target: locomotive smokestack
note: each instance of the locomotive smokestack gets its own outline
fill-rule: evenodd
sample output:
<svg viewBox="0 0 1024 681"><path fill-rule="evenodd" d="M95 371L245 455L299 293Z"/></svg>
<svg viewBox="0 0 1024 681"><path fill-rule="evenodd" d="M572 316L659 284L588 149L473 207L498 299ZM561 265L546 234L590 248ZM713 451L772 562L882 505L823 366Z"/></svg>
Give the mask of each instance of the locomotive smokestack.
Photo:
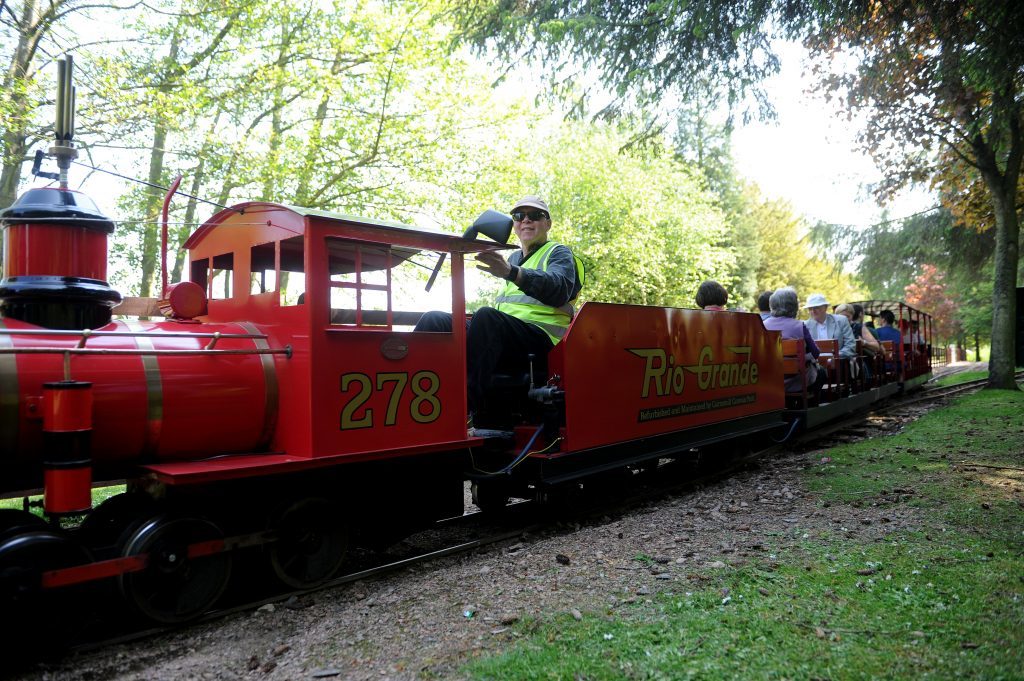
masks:
<svg viewBox="0 0 1024 681"><path fill-rule="evenodd" d="M106 284L107 238L114 230L114 223L102 214L90 198L67 188L68 170L77 153L73 146L75 90L72 83L72 61L69 55L66 62L58 61L57 112L54 131L55 144L50 150L60 169L60 188L34 188L22 195L12 206L0 211L0 222L4 243L4 279L0 281L0 315L55 329L97 328L110 322L112 307L121 302L121 295Z"/></svg>

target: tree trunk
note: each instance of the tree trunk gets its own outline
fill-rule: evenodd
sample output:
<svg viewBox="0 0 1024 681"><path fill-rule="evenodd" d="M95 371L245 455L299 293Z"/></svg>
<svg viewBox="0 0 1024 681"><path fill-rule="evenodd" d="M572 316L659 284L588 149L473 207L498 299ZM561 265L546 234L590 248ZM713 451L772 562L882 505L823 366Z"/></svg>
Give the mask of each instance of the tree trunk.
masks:
<svg viewBox="0 0 1024 681"><path fill-rule="evenodd" d="M975 362L981 362L980 355L980 342L979 333L975 331L974 338Z"/></svg>
<svg viewBox="0 0 1024 681"><path fill-rule="evenodd" d="M140 295L145 298L152 295L153 279L159 257L159 244L157 219L161 203L161 196L155 188L148 189L143 213L144 225L142 249ZM149 173L147 178L150 183L159 184L162 175L167 133L167 128L162 122L158 122L155 127L153 142L151 152Z"/></svg>
<svg viewBox="0 0 1024 681"><path fill-rule="evenodd" d="M159 229L157 222L163 196L155 189L148 190L143 212L144 225L141 264L140 297L148 297L152 295L153 278L160 255ZM163 175L165 151L168 132L167 125L162 118L158 118L154 127L154 135L151 150L149 171L147 179L151 184L159 184ZM176 29L172 35L168 59L168 64L177 65L179 49L179 36ZM169 92L173 86L166 77L158 88L161 93Z"/></svg>
<svg viewBox="0 0 1024 681"><path fill-rule="evenodd" d="M987 388L1015 390L1017 387L1014 375L1016 310L1016 283L1019 252L1019 224L1015 207L1016 173L1012 173L1013 182L1007 190L1006 182L988 182L996 220L996 242L995 246L991 346Z"/></svg>
<svg viewBox="0 0 1024 681"><path fill-rule="evenodd" d="M2 170L0 170L0 209L6 208L13 204L17 197L17 192L21 177L21 170L25 155L25 144L26 136L23 131L5 129L3 133L3 145L5 152Z"/></svg>
<svg viewBox="0 0 1024 681"><path fill-rule="evenodd" d="M3 82L5 94L3 98L9 102L9 109L1 126L4 154L0 179L0 210L9 206L16 200L26 151L27 127L35 102L30 100L26 93L25 82L38 42L38 0L25 0L20 23L22 28L18 33L18 42Z"/></svg>

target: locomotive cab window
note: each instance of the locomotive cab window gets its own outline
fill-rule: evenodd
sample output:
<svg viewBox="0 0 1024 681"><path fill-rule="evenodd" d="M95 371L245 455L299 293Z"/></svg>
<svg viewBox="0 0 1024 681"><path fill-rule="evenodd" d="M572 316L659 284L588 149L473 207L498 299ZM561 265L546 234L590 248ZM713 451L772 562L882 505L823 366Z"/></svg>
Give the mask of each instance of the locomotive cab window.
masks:
<svg viewBox="0 0 1024 681"><path fill-rule="evenodd" d="M277 292L277 274L275 262L275 243L267 243L251 247L250 255L250 295L257 295Z"/></svg>
<svg viewBox="0 0 1024 681"><path fill-rule="evenodd" d="M402 293L406 285L419 280L415 271L419 264L410 259L418 253L416 249L397 247L386 244L360 242L333 237L326 238L330 295L330 322L332 327L401 330L410 330L415 321L414 316L395 309L394 295Z"/></svg>
<svg viewBox="0 0 1024 681"><path fill-rule="evenodd" d="M233 253L226 253L212 258L212 265L209 297L211 300L222 299L230 299L233 295L234 276L234 260Z"/></svg>
<svg viewBox="0 0 1024 681"><path fill-rule="evenodd" d="M233 297L234 275L234 253L225 253L209 259L196 260L191 263L191 280L204 288L210 300L227 299Z"/></svg>
<svg viewBox="0 0 1024 681"><path fill-rule="evenodd" d="M296 236L278 242L280 254L280 272L279 305L284 306L292 306L304 304L304 293L306 289L306 283L304 257L304 237Z"/></svg>

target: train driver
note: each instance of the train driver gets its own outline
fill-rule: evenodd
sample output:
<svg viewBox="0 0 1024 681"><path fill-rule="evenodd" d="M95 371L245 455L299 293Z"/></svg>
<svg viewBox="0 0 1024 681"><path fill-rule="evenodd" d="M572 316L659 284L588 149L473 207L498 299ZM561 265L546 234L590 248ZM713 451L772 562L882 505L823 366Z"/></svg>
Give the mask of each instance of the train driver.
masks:
<svg viewBox="0 0 1024 681"><path fill-rule="evenodd" d="M584 266L567 246L548 240L552 222L548 204L538 196L526 195L512 207L513 227L521 247L506 259L499 252L487 251L477 254L478 268L507 282L493 307L483 307L476 311L467 325L467 377L470 415L482 406L484 392L498 366L510 371L527 370L529 355L544 356L562 339L575 313L574 304L584 283ZM450 331L452 322L450 313L426 312L416 326L415 331Z"/></svg>

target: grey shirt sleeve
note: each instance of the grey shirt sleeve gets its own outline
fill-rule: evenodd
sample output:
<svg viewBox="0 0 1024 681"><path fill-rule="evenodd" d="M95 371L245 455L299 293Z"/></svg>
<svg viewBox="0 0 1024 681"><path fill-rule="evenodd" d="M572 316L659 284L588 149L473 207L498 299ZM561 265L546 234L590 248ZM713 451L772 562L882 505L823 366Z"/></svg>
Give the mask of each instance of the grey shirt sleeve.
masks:
<svg viewBox="0 0 1024 681"><path fill-rule="evenodd" d="M840 336L839 340L840 346L840 355L843 357L852 357L856 356L856 341L850 324L844 315L833 315L836 319Z"/></svg>
<svg viewBox="0 0 1024 681"><path fill-rule="evenodd" d="M552 307L561 307L576 297L582 287L576 271L575 261L572 252L567 246L559 245L550 252L546 271L522 267L523 254L521 250L514 252L509 259L510 264L520 267L520 282L518 286L524 293Z"/></svg>

